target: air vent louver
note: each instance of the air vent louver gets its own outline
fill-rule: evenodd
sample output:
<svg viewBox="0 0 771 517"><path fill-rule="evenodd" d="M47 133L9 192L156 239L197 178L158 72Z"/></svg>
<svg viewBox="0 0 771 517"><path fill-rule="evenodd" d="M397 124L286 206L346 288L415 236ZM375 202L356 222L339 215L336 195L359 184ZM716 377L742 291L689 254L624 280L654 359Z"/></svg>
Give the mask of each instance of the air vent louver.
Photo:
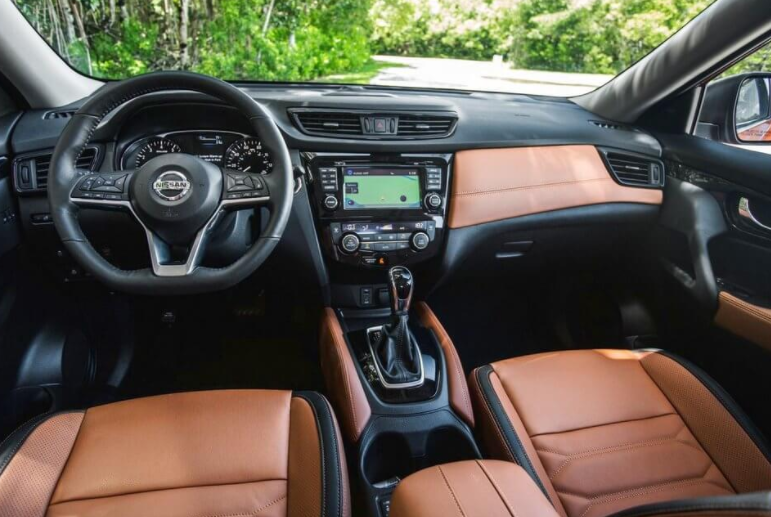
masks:
<svg viewBox="0 0 771 517"><path fill-rule="evenodd" d="M295 113L296 120L304 131L309 134L328 135L344 136L359 135L363 133L362 128L361 117L357 114L353 113L335 112L314 112L309 111Z"/></svg>
<svg viewBox="0 0 771 517"><path fill-rule="evenodd" d="M15 160L14 167L17 189L21 191L36 191L45 190L47 186L52 154L46 153ZM98 147L87 147L81 154L76 163L76 168L91 171L97 167Z"/></svg>
<svg viewBox="0 0 771 517"><path fill-rule="evenodd" d="M45 113L43 117L45 120L68 119L72 118L76 111L74 110L60 110L58 111L50 111Z"/></svg>
<svg viewBox="0 0 771 517"><path fill-rule="evenodd" d="M398 122L398 133L400 136L435 137L446 136L451 132L457 119L452 117L425 115L400 115Z"/></svg>
<svg viewBox="0 0 771 517"><path fill-rule="evenodd" d="M660 188L664 183L664 167L661 161L634 154L608 150L600 150L609 168L620 184L632 186Z"/></svg>
<svg viewBox="0 0 771 517"><path fill-rule="evenodd" d="M620 124L609 122L595 120L591 120L590 123L593 125L603 129L617 130L624 131L634 131L634 129L628 126Z"/></svg>
<svg viewBox="0 0 771 517"><path fill-rule="evenodd" d="M395 140L443 138L451 135L455 128L458 118L454 112L373 112L364 110L352 111L299 108L290 108L289 114L296 126L305 134L340 138L359 139L384 139Z"/></svg>

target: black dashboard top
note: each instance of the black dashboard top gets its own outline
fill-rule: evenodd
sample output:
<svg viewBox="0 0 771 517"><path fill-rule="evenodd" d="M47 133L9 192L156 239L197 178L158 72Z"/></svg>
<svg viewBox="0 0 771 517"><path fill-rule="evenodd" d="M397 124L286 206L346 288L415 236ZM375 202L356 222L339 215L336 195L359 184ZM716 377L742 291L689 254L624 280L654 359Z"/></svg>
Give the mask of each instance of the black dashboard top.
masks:
<svg viewBox="0 0 771 517"><path fill-rule="evenodd" d="M388 153L393 152L452 152L464 149L567 144L591 144L618 148L659 157L662 150L657 140L642 130L604 120L566 99L503 94L322 86L243 85L243 89L272 113L290 148L306 151ZM248 134L248 125L238 113L203 95L185 92L168 92L147 95L128 103L106 118L95 134L94 142L118 142L119 147L140 138L174 130L205 129L224 130ZM298 108L323 108L335 110L367 110L385 113L397 111L454 112L458 117L457 127L449 137L418 140L361 140L306 135L292 121L289 110ZM53 148L68 118L44 118L46 111L33 110L24 114L15 127L12 140L13 155ZM66 108L76 110L80 102Z"/></svg>

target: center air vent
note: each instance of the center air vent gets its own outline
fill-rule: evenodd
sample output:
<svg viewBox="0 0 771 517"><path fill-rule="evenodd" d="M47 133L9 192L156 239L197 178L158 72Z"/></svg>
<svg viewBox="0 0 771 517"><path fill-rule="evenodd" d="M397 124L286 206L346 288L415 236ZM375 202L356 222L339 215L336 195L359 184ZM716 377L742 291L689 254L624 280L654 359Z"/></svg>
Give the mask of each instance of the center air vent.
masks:
<svg viewBox="0 0 771 517"><path fill-rule="evenodd" d="M600 152L610 170L619 183L626 185L638 187L659 188L664 185L664 166L661 161L639 154L600 148Z"/></svg>
<svg viewBox="0 0 771 517"><path fill-rule="evenodd" d="M359 139L390 139L394 140L443 138L451 135L455 128L458 118L454 112L386 112L354 111L295 108L289 110L290 116L297 127L305 134L338 138Z"/></svg>
<svg viewBox="0 0 771 517"><path fill-rule="evenodd" d="M21 192L25 192L44 191L48 184L48 178L52 154L48 152L29 156L17 158L14 162L14 174L16 182L16 189ZM100 153L98 147L87 147L81 154L76 163L76 168L84 170L92 171L96 169L98 165L98 160Z"/></svg>

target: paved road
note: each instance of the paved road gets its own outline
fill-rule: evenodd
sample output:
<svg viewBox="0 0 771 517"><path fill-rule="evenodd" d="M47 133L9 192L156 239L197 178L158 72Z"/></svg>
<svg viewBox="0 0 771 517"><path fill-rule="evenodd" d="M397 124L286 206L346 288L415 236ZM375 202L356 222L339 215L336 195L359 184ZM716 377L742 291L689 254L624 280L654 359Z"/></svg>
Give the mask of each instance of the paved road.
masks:
<svg viewBox="0 0 771 517"><path fill-rule="evenodd" d="M374 59L383 63L393 63L400 66L384 68L370 82L377 85L412 86L504 92L559 96L572 96L581 94L592 90L608 81L613 76L594 74L575 74L552 72L544 72L512 69L506 64L483 61L431 58L420 58L385 56L375 56Z"/></svg>

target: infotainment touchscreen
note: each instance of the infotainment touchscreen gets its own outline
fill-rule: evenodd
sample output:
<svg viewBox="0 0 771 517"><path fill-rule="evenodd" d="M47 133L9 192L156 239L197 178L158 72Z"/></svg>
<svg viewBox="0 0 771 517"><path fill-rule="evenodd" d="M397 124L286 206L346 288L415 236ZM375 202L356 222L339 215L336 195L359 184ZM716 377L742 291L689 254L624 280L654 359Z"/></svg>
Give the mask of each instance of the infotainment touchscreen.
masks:
<svg viewBox="0 0 771 517"><path fill-rule="evenodd" d="M344 209L349 210L378 209L417 209L421 208L420 185L420 177L417 169L360 168L346 167L343 171L344 199Z"/></svg>

